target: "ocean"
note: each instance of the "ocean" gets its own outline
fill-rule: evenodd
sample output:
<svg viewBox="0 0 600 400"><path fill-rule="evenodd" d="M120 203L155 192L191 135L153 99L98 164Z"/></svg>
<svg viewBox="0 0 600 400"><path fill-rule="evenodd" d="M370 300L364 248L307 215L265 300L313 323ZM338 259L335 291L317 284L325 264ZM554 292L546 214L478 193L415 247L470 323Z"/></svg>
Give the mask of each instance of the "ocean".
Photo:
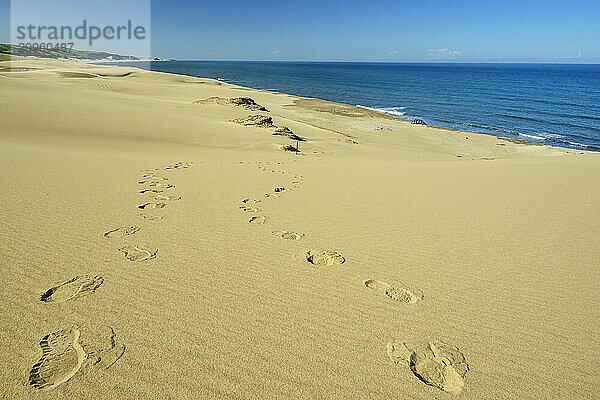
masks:
<svg viewBox="0 0 600 400"><path fill-rule="evenodd" d="M253 62L169 61L151 63L151 70L217 79L248 87L270 90L308 97L313 97L360 106L409 120L421 119L430 125L521 139L532 142L589 150L600 151L600 65L566 64L542 64L370 63L306 62ZM121 65L143 66L148 63L117 63Z"/></svg>

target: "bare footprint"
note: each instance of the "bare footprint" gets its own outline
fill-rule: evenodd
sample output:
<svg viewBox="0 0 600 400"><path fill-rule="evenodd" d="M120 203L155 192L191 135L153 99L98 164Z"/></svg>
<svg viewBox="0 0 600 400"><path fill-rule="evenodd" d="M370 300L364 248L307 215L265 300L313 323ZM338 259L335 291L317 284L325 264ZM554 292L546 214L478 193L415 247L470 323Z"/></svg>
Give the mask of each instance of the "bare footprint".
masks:
<svg viewBox="0 0 600 400"><path fill-rule="evenodd" d="M115 238L127 236L132 235L138 232L141 228L133 226L126 226L124 227L119 227L108 231L108 232L104 233L104 237L107 238Z"/></svg>
<svg viewBox="0 0 600 400"><path fill-rule="evenodd" d="M298 233L288 231L276 230L271 232L272 235L286 239L291 240L298 240L304 237L306 235Z"/></svg>
<svg viewBox="0 0 600 400"><path fill-rule="evenodd" d="M469 367L463 354L459 349L442 342L432 342L422 343L415 346L410 346L405 343L401 343L387 342L387 354L394 363L407 363L413 374L426 384L437 388L443 391L455 394L460 394L464 385L464 379L469 369Z"/></svg>
<svg viewBox="0 0 600 400"><path fill-rule="evenodd" d="M49 289L40 296L40 301L49 303L56 302L64 302L69 300L73 300L81 296L94 293L97 288L101 286L104 280L102 277L98 276L91 277L87 275L77 276Z"/></svg>
<svg viewBox="0 0 600 400"><path fill-rule="evenodd" d="M338 264L343 264L346 260L342 255L336 252L328 251L312 251L312 250L305 253L306 260L310 263L314 265L321 266L330 266Z"/></svg>
<svg viewBox="0 0 600 400"><path fill-rule="evenodd" d="M261 202L263 200L257 199L252 199L246 198L240 201L245 204L257 204Z"/></svg>
<svg viewBox="0 0 600 400"><path fill-rule="evenodd" d="M266 217L262 216L254 216L250 218L248 222L251 224L261 225L265 223L267 219Z"/></svg>
<svg viewBox="0 0 600 400"><path fill-rule="evenodd" d="M79 342L80 330L73 328L50 333L41 339L40 346L43 352L42 356L29 372L29 384L38 389L52 389L66 382L78 372L82 365L86 355L82 347Z"/></svg>
<svg viewBox="0 0 600 400"><path fill-rule="evenodd" d="M118 250L124 253L125 257L130 261L135 262L140 262L150 260L156 258L158 251L157 249L153 249L149 247L143 246L132 245L128 245L120 248Z"/></svg>
<svg viewBox="0 0 600 400"><path fill-rule="evenodd" d="M275 187L274 190L275 193L278 193L286 191L285 187Z"/></svg>
<svg viewBox="0 0 600 400"><path fill-rule="evenodd" d="M408 304L416 304L424 298L423 292L416 288L410 288L404 284L400 283L392 286L386 282L375 280L368 280L364 282L367 287L381 292L391 299Z"/></svg>
<svg viewBox="0 0 600 400"><path fill-rule="evenodd" d="M148 214L141 213L140 216L147 220L154 221L158 221L163 219L163 217L158 215Z"/></svg>
<svg viewBox="0 0 600 400"><path fill-rule="evenodd" d="M146 203L138 206L138 208L143 210L154 209L161 209L165 207L166 207L167 204L165 203L159 203L149 202L151 203Z"/></svg>

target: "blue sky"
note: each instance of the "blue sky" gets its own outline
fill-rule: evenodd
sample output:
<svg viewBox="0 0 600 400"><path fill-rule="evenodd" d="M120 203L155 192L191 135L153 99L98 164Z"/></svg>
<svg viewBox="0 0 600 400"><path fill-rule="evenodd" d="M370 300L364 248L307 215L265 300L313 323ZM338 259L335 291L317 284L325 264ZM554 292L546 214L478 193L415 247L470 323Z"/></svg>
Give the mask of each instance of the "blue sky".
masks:
<svg viewBox="0 0 600 400"><path fill-rule="evenodd" d="M154 0L152 4L152 23L151 32L153 56L181 59L242 60L384 61L393 62L600 62L600 0L546 1L509 0L499 1L472 0L368 1L363 0L329 1L325 0L279 1L266 0L248 1ZM9 42L9 0L0 0L0 42Z"/></svg>

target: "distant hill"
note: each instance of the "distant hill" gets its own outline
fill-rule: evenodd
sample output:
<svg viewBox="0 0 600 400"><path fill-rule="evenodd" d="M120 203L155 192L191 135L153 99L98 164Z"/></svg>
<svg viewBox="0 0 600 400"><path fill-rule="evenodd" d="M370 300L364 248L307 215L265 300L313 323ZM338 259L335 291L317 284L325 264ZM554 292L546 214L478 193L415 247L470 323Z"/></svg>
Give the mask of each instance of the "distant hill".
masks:
<svg viewBox="0 0 600 400"><path fill-rule="evenodd" d="M63 48L42 49L38 48L31 48L6 44L0 44L0 54L7 54L19 56L33 56L42 58L63 59L80 59L103 60L111 59L114 60L162 60L158 58L141 58L133 56L126 56L104 52L100 52L83 50L78 50Z"/></svg>

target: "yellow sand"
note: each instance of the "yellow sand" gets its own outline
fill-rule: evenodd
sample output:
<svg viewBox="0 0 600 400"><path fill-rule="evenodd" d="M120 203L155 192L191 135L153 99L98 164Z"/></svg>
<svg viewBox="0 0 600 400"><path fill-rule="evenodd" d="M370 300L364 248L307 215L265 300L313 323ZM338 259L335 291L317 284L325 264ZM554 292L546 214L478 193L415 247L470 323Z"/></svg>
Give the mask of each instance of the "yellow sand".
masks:
<svg viewBox="0 0 600 400"><path fill-rule="evenodd" d="M495 137L414 125L359 108L235 86L207 79L147 72L135 68L77 64L70 62L15 59L11 67L38 69L8 72L9 61L0 62L1 239L0 244L0 394L6 399L184 399L188 398L379 399L592 399L600 392L600 312L600 154L515 143ZM87 359L73 378L49 391L39 391L28 384L29 371L42 355L39 342L46 334L77 328ZM102 277L103 284L66 302L41 302L40 295L67 280L84 275ZM401 358L391 360L386 345L406 342L430 349L422 366L434 385L424 384ZM273 128L242 126L228 121L254 114L265 114L303 138L298 155L280 148L297 142L273 134ZM220 102L197 104L193 101L214 97L250 97L271 112L257 112ZM404 301L390 290L424 294L417 302ZM456 357L436 354L430 343L446 343ZM126 349L106 360L116 341ZM194 162L187 168L163 169L178 162ZM364 284L369 280L381 282L376 291ZM465 355L467 368L451 364Z"/></svg>

